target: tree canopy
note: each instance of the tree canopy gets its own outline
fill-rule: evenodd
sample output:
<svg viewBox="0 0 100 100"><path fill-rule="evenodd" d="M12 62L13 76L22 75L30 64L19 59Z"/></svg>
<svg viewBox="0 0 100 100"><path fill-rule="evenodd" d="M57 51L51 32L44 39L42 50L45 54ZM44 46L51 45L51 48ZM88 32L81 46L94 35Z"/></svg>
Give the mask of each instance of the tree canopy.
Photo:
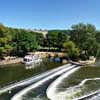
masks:
<svg viewBox="0 0 100 100"><path fill-rule="evenodd" d="M63 47L63 44L64 42L69 40L69 34L68 36L65 32L61 31L63 32L59 31L50 31L47 35L47 39L46 37L47 41L47 46L52 47L58 48L60 52Z"/></svg>
<svg viewBox="0 0 100 100"><path fill-rule="evenodd" d="M73 56L73 58L78 57L80 53L79 54L80 51L72 41L66 41L63 46L64 46L65 50L67 54L67 56L72 58Z"/></svg>
<svg viewBox="0 0 100 100"><path fill-rule="evenodd" d="M86 57L93 56L100 56L100 31L98 31L94 25L90 24L79 23L79 24L72 25L71 29L65 30L52 30L48 31L48 33L45 38L42 33L37 33L31 30L22 29L12 28L7 27L2 24L0 24L0 57L4 56L5 55L12 55L23 56L28 53L26 52L31 52L37 50L39 50L39 48L49 48L49 50L53 49L54 47L55 51L61 51L65 50L68 55L68 56L73 57L83 55L88 56Z"/></svg>
<svg viewBox="0 0 100 100"><path fill-rule="evenodd" d="M39 45L42 45L41 41L43 41L39 39L43 38L43 35L40 33L36 33L32 31L23 29L18 29L5 27L5 26L1 24L0 27L0 56L2 57L4 55L10 55L10 54L12 55L23 56L28 52L33 51L37 49Z"/></svg>
<svg viewBox="0 0 100 100"><path fill-rule="evenodd" d="M99 31L98 33L95 26L91 24L87 24L79 23L80 24L72 25L71 30L71 39L80 49L82 54L82 52L85 52L86 55L89 56L91 55L96 56L98 51L100 50L99 45L100 41L99 43L99 37L96 35L99 35L100 33Z"/></svg>

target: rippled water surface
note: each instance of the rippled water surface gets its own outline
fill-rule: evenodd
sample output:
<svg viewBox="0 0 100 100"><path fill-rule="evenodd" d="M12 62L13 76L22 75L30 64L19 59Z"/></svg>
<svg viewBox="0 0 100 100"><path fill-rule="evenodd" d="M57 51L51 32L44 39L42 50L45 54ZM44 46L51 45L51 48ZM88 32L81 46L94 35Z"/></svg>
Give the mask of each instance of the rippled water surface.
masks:
<svg viewBox="0 0 100 100"><path fill-rule="evenodd" d="M14 64L10 65L0 66L0 83L1 89L4 85L5 86L9 84L14 83L27 78L37 75L52 69L62 65L61 63L56 63L50 62L47 60L45 61L40 65L38 65L34 68L30 69L27 70L23 64ZM22 87L18 87L12 90L11 93L7 92L0 95L0 100L10 100L10 98L16 93L20 91L18 90L21 90L27 86L20 86Z"/></svg>
<svg viewBox="0 0 100 100"><path fill-rule="evenodd" d="M52 61L52 63L48 61L47 61L45 62L44 62L40 65L38 65L35 67L27 70L24 65L25 64L14 64L8 65L0 66L0 86L3 87L3 86L11 83L16 82L20 80L22 80L30 77L44 72L51 69L55 68L63 64L57 63L53 63Z"/></svg>
<svg viewBox="0 0 100 100"><path fill-rule="evenodd" d="M82 67L78 70L70 75L69 77L65 78L57 85L56 89L56 93L59 94L61 93L65 95L64 97L66 97L66 100L71 100L75 98L77 98L90 94L95 91L100 90L100 68L99 64L93 64L95 65L86 66ZM20 80L24 79L28 77L33 76L37 74L42 73L48 70L61 65L62 64L56 63L45 63L40 66L37 66L36 68L28 70L26 70L24 65L20 64L13 65L9 65L4 68L0 68L0 81L1 87L3 83L4 84L14 81L14 82ZM58 76L55 77L45 82L34 89L30 90L28 93L24 94L22 100L48 100L47 96L46 95L46 91L48 87L53 82L58 78L60 77ZM18 92L18 91L16 92L17 89L13 90L11 94L7 93L9 92L3 94L0 96L0 100L10 100L10 99L14 94ZM81 99L84 100L100 100L100 95L99 93L97 94L85 99ZM84 80L85 80L87 81L84 82ZM97 78L99 79L94 79ZM82 82L83 81L83 84ZM22 90L22 87L21 88ZM24 87L23 88L24 90Z"/></svg>

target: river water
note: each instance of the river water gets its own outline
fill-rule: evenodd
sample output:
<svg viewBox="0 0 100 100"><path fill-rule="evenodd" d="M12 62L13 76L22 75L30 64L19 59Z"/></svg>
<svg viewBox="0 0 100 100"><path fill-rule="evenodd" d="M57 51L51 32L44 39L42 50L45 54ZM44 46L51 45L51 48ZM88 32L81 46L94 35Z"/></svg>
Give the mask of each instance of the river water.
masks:
<svg viewBox="0 0 100 100"><path fill-rule="evenodd" d="M83 100L100 100L100 94L97 94L93 96L86 99Z"/></svg>
<svg viewBox="0 0 100 100"><path fill-rule="evenodd" d="M47 61L44 62L40 65L36 66L35 68L29 69L27 70L23 64L16 64L8 65L0 66L0 86L2 90L2 87L8 86L10 84L15 83L21 80L23 80L27 78L34 77L42 74L42 73L55 68L62 65L61 63L55 63ZM31 83L27 85L23 85L13 89L10 91L8 91L0 95L0 100L10 100L12 96L21 90L30 85L34 83L39 80L40 79L36 79L36 81L32 81L33 83L29 82ZM35 78L31 79L34 80L34 79Z"/></svg>
<svg viewBox="0 0 100 100"><path fill-rule="evenodd" d="M77 71L72 74L68 77L64 78L57 84L56 85L54 90L53 95L51 99L52 100L60 100L62 99L52 99L55 98L63 98L62 100L79 100L77 99L82 100L100 100L100 94L95 95L91 97L90 95L90 97L85 99L81 97L85 97L89 95L89 94L93 94L95 92L100 90L100 66L95 65L97 66L92 65L94 66L86 66L82 67ZM57 81L63 77L63 74L62 76L58 78L55 82L51 83L53 84L59 82ZM51 84L51 87L50 86L49 86L49 90L48 90L49 92L52 87L52 86ZM80 99L81 98L83 99Z"/></svg>
<svg viewBox="0 0 100 100"><path fill-rule="evenodd" d="M77 65L74 69L74 67L71 68L69 67L73 65L69 65L66 67L70 69L63 68L65 69L58 70L58 71L51 74L49 74L45 77L43 77L40 79L33 82L33 83L12 89L12 91L9 91L4 93L0 96L0 100L49 100L47 96L47 93L51 93L46 91L49 90L52 91L51 96L51 97L55 97L53 98L49 98L52 100L56 100L54 98L59 97L57 100L73 100L73 99L77 100L79 100L75 98L79 98L90 94L97 91L98 90L100 90L100 67L98 63L95 64L88 66L81 67L77 68ZM33 69L27 70L23 68L26 66L20 65L11 65L17 67L11 67L10 71L12 68L13 70L11 71L15 70L13 68L17 69L25 70L23 71L17 71L18 73L22 72L20 76L26 75L25 73L31 73L26 76L28 77L24 77L25 78L39 74L42 76L41 72L42 73L43 73L48 70L53 69L53 68L62 65L58 63L50 63L48 64L42 65L41 67L37 67L37 69ZM79 99L82 100L100 100L100 93L96 94L87 98ZM0 82L2 87L2 84L8 82L8 80L6 81ZM15 99L19 94L21 97L21 99ZM7 74L7 75L4 76L8 77L6 76L8 75L8 76L9 81L12 75L9 75ZM6 73L8 72L7 71L2 68L1 69ZM61 95L63 99L58 99L60 98ZM21 76L20 80L23 79L23 76L22 78ZM9 68L8 66L4 68ZM53 87L53 84L56 85ZM52 87L52 90L49 89ZM17 78L14 80L13 78L14 82ZM29 90L27 91L29 92L25 92L25 91ZM10 74L9 70L8 73ZM14 71L15 72L10 72L12 73L16 72ZM2 70L1 72L3 73ZM75 69L75 71L73 70ZM22 93L26 93L24 94ZM23 94L22 96L21 94ZM42 67L43 66L45 67ZM16 74L15 75L16 77ZM43 84L40 84L41 83ZM36 88L33 88L34 87ZM15 98L14 97L15 95Z"/></svg>

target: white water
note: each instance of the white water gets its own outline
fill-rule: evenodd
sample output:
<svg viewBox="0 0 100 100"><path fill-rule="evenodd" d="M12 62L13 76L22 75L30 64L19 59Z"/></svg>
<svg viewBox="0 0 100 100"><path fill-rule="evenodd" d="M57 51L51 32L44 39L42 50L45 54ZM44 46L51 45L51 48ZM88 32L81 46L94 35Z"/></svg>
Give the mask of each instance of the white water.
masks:
<svg viewBox="0 0 100 100"><path fill-rule="evenodd" d="M84 85L87 81L96 80L100 80L100 78L88 78L90 79L85 79L77 86L81 86Z"/></svg>
<svg viewBox="0 0 100 100"><path fill-rule="evenodd" d="M75 69L72 69L69 73L67 73L66 73L59 78L51 84L48 88L46 94L47 92L47 97L51 100L66 100L66 99L70 100L74 99L72 100L80 100L95 94L99 92L100 92L100 90L98 90L94 92L91 92L93 93L77 98L71 96L75 95L76 93L80 93L81 91L81 86L82 86L88 81L95 80L93 81L98 80L100 80L100 78L93 78L85 79L82 81L81 82L81 83L75 86L67 88L66 91L60 92L56 92L56 89L58 88L56 88L58 84L62 82L63 79L67 76L69 75L67 74L71 73L72 70L72 72L78 69L73 68ZM95 96L93 99L96 98Z"/></svg>
<svg viewBox="0 0 100 100"><path fill-rule="evenodd" d="M84 99L89 100L87 99L86 98L94 95L98 93L100 93L100 90L98 90L96 91L91 93L87 95L83 96L79 98L75 98L74 100L80 100ZM94 100L98 100L100 99L96 99ZM93 99L88 99L91 100ZM96 97L98 97L97 95ZM100 96L100 95L99 94L99 96Z"/></svg>
<svg viewBox="0 0 100 100"><path fill-rule="evenodd" d="M94 96L89 99L85 99L88 100L100 100L100 94L98 94Z"/></svg>
<svg viewBox="0 0 100 100"><path fill-rule="evenodd" d="M100 80L100 78L89 78L87 79L83 79L85 80L81 81L81 83L75 86L70 88L70 89L72 88L76 89L75 88L77 89L77 86L79 88L84 85L87 81L91 81ZM90 93L86 95L82 96L78 98L73 99L75 100L78 100L83 99L87 97L91 96L99 92L100 92L98 89L97 91ZM80 89L80 91L81 91L81 90Z"/></svg>
<svg viewBox="0 0 100 100"><path fill-rule="evenodd" d="M70 64L69 68L67 65L66 68L60 70L50 75L43 79L28 87L24 89L18 93L13 97L12 96L11 100L22 100L23 95L27 93L29 92L27 91L29 91L36 88L37 87L49 80L59 75L64 73L65 72L70 70L76 66L74 65L71 66Z"/></svg>
<svg viewBox="0 0 100 100"><path fill-rule="evenodd" d="M68 72L66 72L66 73L62 75L51 84L48 88L46 92L47 96L50 100L66 100L65 93L64 94L62 93L57 93L56 90L58 88L56 88L62 81L63 80L73 73L73 72L77 71L80 67L76 67L78 68L74 68Z"/></svg>

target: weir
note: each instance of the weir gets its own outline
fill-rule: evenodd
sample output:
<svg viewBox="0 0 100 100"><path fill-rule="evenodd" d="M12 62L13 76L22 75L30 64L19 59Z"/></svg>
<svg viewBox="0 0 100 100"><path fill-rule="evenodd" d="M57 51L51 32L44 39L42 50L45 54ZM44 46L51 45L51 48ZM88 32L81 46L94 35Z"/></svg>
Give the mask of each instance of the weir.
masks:
<svg viewBox="0 0 100 100"><path fill-rule="evenodd" d="M78 68L74 68L71 70L62 75L51 84L48 88L46 92L47 96L50 100L65 100L67 99L63 97L61 93L61 95L57 95L56 90L57 85L65 78L66 78L74 72L78 70L80 67L76 67Z"/></svg>
<svg viewBox="0 0 100 100"><path fill-rule="evenodd" d="M50 75L43 79L28 87L24 89L11 98L11 100L22 100L22 96L27 93L31 90L36 88L49 80L53 78L66 72L67 71L68 71L74 68L75 67L77 66L75 65L69 65L69 68L67 65L67 67L60 70Z"/></svg>
<svg viewBox="0 0 100 100"><path fill-rule="evenodd" d="M98 90L96 91L91 93L80 97L78 98L72 99L75 100L80 100L88 98L99 93L100 93L100 90ZM90 79L85 79L78 85L74 87L81 87L82 86L88 81L95 80L93 81L98 80L100 80L100 78L88 78Z"/></svg>
<svg viewBox="0 0 100 100"><path fill-rule="evenodd" d="M100 92L96 94L84 100L100 100Z"/></svg>
<svg viewBox="0 0 100 100"><path fill-rule="evenodd" d="M66 95L68 92L67 91L69 90L69 95L71 93L72 96L73 94L73 92L76 87L76 92L77 91L78 91L77 87L78 88L84 85L87 81L90 81L95 80L93 81L97 80L100 80L100 78L93 78L85 79L82 81L80 81L82 82L77 85L72 87L67 88L66 91L60 92L56 92L56 89L58 88L56 88L59 83L63 81L62 80L66 77L67 79L68 74L72 72L71 71L74 72L72 71L78 70L74 68L73 70L72 68L72 70L67 73L66 73L61 76L51 84L48 88L46 94L47 92L47 97L51 100L66 100ZM90 97L99 93L100 93L100 90L96 90L98 91L92 92L89 94L82 96L78 98L70 99L71 100L82 100Z"/></svg>
<svg viewBox="0 0 100 100"><path fill-rule="evenodd" d="M92 97L92 96L100 93L100 90L99 90L95 92L93 92L90 94L83 96L79 98L73 99L76 100L82 100L87 98ZM91 100L90 98L89 100Z"/></svg>

